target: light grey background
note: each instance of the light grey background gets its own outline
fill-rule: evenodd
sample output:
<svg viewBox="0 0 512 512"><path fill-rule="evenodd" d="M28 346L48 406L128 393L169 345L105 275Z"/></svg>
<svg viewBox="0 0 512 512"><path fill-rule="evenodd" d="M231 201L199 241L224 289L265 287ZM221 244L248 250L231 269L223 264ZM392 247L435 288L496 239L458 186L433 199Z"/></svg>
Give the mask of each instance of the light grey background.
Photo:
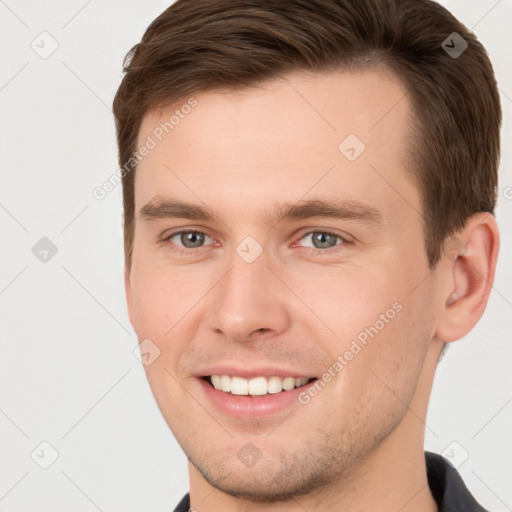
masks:
<svg viewBox="0 0 512 512"><path fill-rule="evenodd" d="M91 191L116 172L116 145L111 103L120 80L123 55L139 40L147 26L169 3L164 1L61 0L0 0L1 65L0 70L0 227L1 231L0 298L0 511L19 512L100 511L170 511L188 489L186 459L159 412L140 364L133 354L137 341L127 317L123 284L121 186L101 201L94 198ZM504 113L503 141L498 218L503 237L496 282L484 317L470 335L452 345L438 370L427 421L426 448L452 457L455 464L468 457L458 468L470 489L483 505L494 511L512 510L512 388L511 384L512 250L512 178L510 142L512 133L512 0L455 0L441 2L477 34L490 53L498 79ZM44 264L34 255L31 248L43 237L49 238L59 251ZM47 470L39 466L51 463L54 449L59 456ZM51 56L45 55L58 43L58 47Z"/></svg>

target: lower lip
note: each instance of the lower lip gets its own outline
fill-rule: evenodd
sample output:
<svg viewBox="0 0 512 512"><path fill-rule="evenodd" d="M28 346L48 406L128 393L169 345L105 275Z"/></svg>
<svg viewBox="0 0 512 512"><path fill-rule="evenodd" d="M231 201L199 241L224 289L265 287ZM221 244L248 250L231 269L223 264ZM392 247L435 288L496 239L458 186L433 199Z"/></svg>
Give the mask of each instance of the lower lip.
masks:
<svg viewBox="0 0 512 512"><path fill-rule="evenodd" d="M229 416L241 418L262 418L269 417L289 407L294 403L298 402L298 395L307 390L309 386L314 384L317 381L312 381L307 384L294 389L273 394L269 394L258 396L252 396L236 395L218 390L203 379L198 379L203 391L208 398L219 411Z"/></svg>

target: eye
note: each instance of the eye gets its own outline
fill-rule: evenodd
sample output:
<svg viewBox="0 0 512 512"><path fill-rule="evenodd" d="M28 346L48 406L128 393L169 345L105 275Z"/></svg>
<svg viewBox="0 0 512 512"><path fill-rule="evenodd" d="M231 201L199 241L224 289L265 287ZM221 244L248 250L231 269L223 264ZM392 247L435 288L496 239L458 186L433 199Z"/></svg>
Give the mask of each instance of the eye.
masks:
<svg viewBox="0 0 512 512"><path fill-rule="evenodd" d="M214 240L204 232L196 230L180 230L164 237L164 241L168 242L172 245L174 250L180 253L186 253L190 251L204 248ZM334 232L321 230L306 232L299 240L310 240L309 243L303 244L301 246L309 248L314 252L324 253L336 248L336 246L342 246L352 243L344 237Z"/></svg>
<svg viewBox="0 0 512 512"><path fill-rule="evenodd" d="M346 239L338 234L328 231L318 230L320 231L312 231L307 233L302 236L300 240L310 239L310 245L302 245L311 248L320 252L326 252L331 249L335 248L338 245L343 245L351 243ZM341 241L341 244L336 242Z"/></svg>
<svg viewBox="0 0 512 512"><path fill-rule="evenodd" d="M171 234L164 239L170 242L174 245L187 249L194 249L201 248L207 239L212 240L209 236L202 232L193 230L183 230Z"/></svg>

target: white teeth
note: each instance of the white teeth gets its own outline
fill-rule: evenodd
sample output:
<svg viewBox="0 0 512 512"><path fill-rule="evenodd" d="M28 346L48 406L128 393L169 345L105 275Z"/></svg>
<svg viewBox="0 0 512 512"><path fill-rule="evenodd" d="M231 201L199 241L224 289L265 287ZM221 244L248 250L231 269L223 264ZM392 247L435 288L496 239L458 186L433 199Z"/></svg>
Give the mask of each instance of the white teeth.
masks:
<svg viewBox="0 0 512 512"><path fill-rule="evenodd" d="M249 380L248 388L249 388L248 394L252 395L262 395L267 394L267 380L263 377L257 377Z"/></svg>
<svg viewBox="0 0 512 512"><path fill-rule="evenodd" d="M230 392L231 390L231 379L229 376L225 375L221 376L221 387L222 391L226 392ZM212 375L212 379L213 381L213 377Z"/></svg>
<svg viewBox="0 0 512 512"><path fill-rule="evenodd" d="M232 377L231 382L231 393L237 395L246 395L248 394L249 384L248 380L240 377Z"/></svg>
<svg viewBox="0 0 512 512"><path fill-rule="evenodd" d="M221 389L221 377L217 375L212 375L211 378L213 386L217 389Z"/></svg>
<svg viewBox="0 0 512 512"><path fill-rule="evenodd" d="M293 389L295 386L295 379L292 377L285 377L287 378L283 379L282 384L283 389L288 391L289 390Z"/></svg>
<svg viewBox="0 0 512 512"><path fill-rule="evenodd" d="M278 393L282 391L282 380L281 378L276 376L277 377L270 377L267 382L267 392L271 394Z"/></svg>
<svg viewBox="0 0 512 512"><path fill-rule="evenodd" d="M300 378L272 376L268 378L264 377L257 377L250 379L246 379L238 376L218 375L211 375L211 382L215 389L226 392L230 392L235 395L246 395L259 396L267 394L273 394L290 390L303 385L307 383L310 379L304 377Z"/></svg>

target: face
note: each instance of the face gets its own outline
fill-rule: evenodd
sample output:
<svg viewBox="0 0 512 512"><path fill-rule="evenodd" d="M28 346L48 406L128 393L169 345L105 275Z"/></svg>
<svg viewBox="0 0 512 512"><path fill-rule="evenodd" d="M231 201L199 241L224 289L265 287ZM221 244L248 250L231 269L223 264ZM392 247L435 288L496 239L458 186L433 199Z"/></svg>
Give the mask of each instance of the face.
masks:
<svg viewBox="0 0 512 512"><path fill-rule="evenodd" d="M142 122L138 148L151 139L157 143L138 165L135 183L135 228L132 266L125 279L130 319L139 339L153 348L145 370L160 410L194 468L211 485L234 496L269 501L306 492L333 483L354 472L399 427L417 391L417 385L434 330L435 310L432 292L435 273L429 273L424 243L419 191L412 178L409 143L410 105L401 82L381 68L359 72L299 73L243 91L214 91L195 94L186 109L188 98L168 109L148 113ZM161 127L173 114L177 116L167 134Z"/></svg>

